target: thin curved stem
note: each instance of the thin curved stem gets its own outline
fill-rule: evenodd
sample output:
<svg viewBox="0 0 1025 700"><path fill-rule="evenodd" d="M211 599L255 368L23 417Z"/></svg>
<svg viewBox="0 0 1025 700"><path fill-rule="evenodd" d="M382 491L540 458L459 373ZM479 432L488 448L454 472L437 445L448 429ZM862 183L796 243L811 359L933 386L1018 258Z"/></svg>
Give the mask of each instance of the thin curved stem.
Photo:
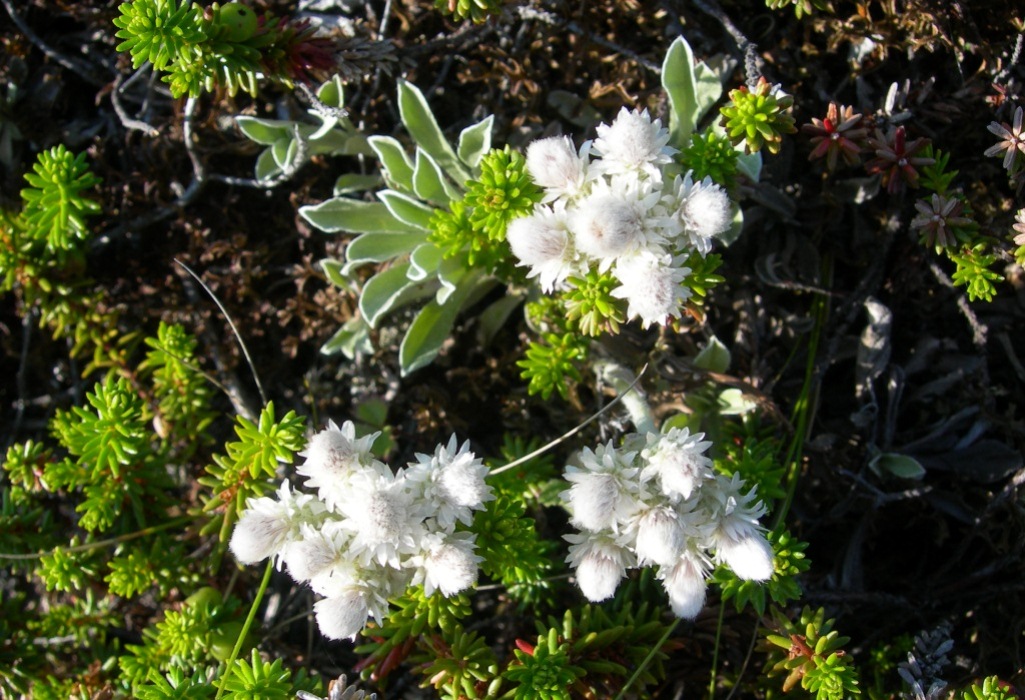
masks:
<svg viewBox="0 0 1025 700"><path fill-rule="evenodd" d="M488 476L499 474L523 464L548 451L579 432L585 427L612 408L630 391L634 388L643 376L648 367L646 363L632 383L611 402L582 423L561 436L532 452L499 468L490 471Z"/></svg>
<svg viewBox="0 0 1025 700"><path fill-rule="evenodd" d="M616 696L614 700L622 700L628 690L636 681L654 658L655 654L660 650L681 620L677 617L669 626L663 635L655 645L626 682L623 687Z"/></svg>
<svg viewBox="0 0 1025 700"><path fill-rule="evenodd" d="M264 575L249 612L237 639L230 656L226 663L224 673L220 680L215 700L219 700L223 694L231 671L254 620L259 606L268 586L274 567L273 558L268 561Z"/></svg>
<svg viewBox="0 0 1025 700"><path fill-rule="evenodd" d="M186 523L194 519L192 515L177 518L164 523L113 538L106 539L66 548L59 548L68 553L87 551L121 543L142 537ZM28 554L16 554L0 553L0 559L7 560L35 560L51 554L53 550Z"/></svg>

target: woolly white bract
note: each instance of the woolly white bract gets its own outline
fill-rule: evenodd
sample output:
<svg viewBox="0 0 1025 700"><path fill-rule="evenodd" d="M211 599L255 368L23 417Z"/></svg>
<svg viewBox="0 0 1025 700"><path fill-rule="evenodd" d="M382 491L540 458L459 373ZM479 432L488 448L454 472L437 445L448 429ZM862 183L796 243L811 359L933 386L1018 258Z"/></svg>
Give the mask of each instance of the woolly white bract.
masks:
<svg viewBox="0 0 1025 700"><path fill-rule="evenodd" d="M590 269L612 273L621 283L613 295L628 302L627 318L640 320L645 327L680 318L691 293L685 282L692 271L685 264L691 254L708 255L714 239L725 233L733 223L734 206L726 192L708 177L695 183L690 172L682 173L672 157L677 151L669 146L669 132L658 119L652 120L647 111L622 109L612 123L597 126L598 138L575 151L568 137L551 137L534 141L526 150L527 169L536 184L544 189L542 204L536 205L532 214L510 222L506 238L520 265L530 268L527 277L537 277L544 292L551 293L573 276L580 277Z"/></svg>
<svg viewBox="0 0 1025 700"><path fill-rule="evenodd" d="M711 445L702 434L691 435L687 429L673 429L664 434L630 435L624 439L625 448L617 448L610 442L592 451L585 448L578 457L579 464L567 467L565 477L572 487L560 495L579 533L564 536L571 544L567 562L575 569L577 582L585 596L594 603L611 597L629 567L657 565L657 578L662 581L676 616L693 619L704 605L707 576L713 559L728 566L742 579L763 581L773 575L773 552L757 519L766 511L752 489L748 489L736 474L732 479L715 473L705 452Z"/></svg>
<svg viewBox="0 0 1025 700"><path fill-rule="evenodd" d="M370 617L382 622L388 611L388 598L399 595L409 586L423 584L427 596L437 590L449 597L475 584L480 557L475 554L475 534L455 531L456 523L472 524L472 513L494 497L484 480L487 469L465 442L461 447L454 436L431 455L417 455L417 462L395 472L372 456L371 448L378 433L357 439L351 421L339 427L333 423L311 439L304 454L307 460L296 470L317 495L294 492L286 479L276 498L251 498L232 535L230 546L239 561L248 565L273 556L299 582L308 582L315 592L325 597L315 605L315 615L322 634L333 639L354 638Z"/></svg>

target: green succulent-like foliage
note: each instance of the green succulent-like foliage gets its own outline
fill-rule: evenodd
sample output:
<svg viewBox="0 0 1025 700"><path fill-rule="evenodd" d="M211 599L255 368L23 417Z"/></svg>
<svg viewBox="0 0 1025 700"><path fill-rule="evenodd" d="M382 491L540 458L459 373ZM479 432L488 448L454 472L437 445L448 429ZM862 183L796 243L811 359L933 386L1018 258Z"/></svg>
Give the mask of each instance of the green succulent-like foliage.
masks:
<svg viewBox="0 0 1025 700"><path fill-rule="evenodd" d="M682 149L679 157L685 169L693 171L693 180L699 181L708 176L715 182L730 190L736 186L738 152L728 137L711 129L707 129L704 133L692 133L689 145Z"/></svg>
<svg viewBox="0 0 1025 700"><path fill-rule="evenodd" d="M198 580L198 574L186 574L181 567L181 562L185 560L187 553L183 546L164 536L156 536L148 545L131 542L123 545L107 563L108 573L104 578L112 595L130 598L155 588L159 595L166 596L173 588Z"/></svg>
<svg viewBox="0 0 1025 700"><path fill-rule="evenodd" d="M521 153L507 146L502 149L494 149L485 155L480 164L480 175L470 182L464 200L472 209L470 220L474 228L488 241L494 243L504 241L507 225L511 220L532 213L535 204L541 200L543 192L533 181L526 169L526 161Z"/></svg>
<svg viewBox="0 0 1025 700"><path fill-rule="evenodd" d="M528 393L532 395L539 394L546 400L550 397L553 391L557 391L563 398L567 398L572 384L582 381L580 370L588 355L588 341L578 334L572 332L543 334L540 341L532 340L526 349L524 358L517 361L517 366L522 369L521 377L528 381Z"/></svg>
<svg viewBox="0 0 1025 700"><path fill-rule="evenodd" d="M126 531L149 526L153 513L163 511L169 503L173 486L160 453L160 445L152 443L144 401L125 378L115 379L112 374L85 396L89 407L78 406L57 412L51 424L54 434L70 455L67 459L51 462L46 467L44 479L50 490L64 489L81 491L86 499L75 508L82 516L78 525L90 531L105 531L124 515L130 518L124 525Z"/></svg>
<svg viewBox="0 0 1025 700"><path fill-rule="evenodd" d="M637 606L627 600L638 595L638 585L626 585L612 606L585 605L578 610L567 610L561 619L549 617L546 624L537 623L539 634L538 643L530 655L528 645L519 645L521 651L503 675L506 679L522 682L520 665L528 654L535 658L531 662L551 676L567 678L571 673L574 677L562 687L568 691L571 683L574 687L572 697L614 697L634 673L639 672L631 687L636 690L659 683L665 676L664 663L668 657L663 648L656 648L666 632L661 610L644 604ZM530 683L520 687L529 692L537 688L532 677ZM543 665L536 652L542 648L546 656Z"/></svg>
<svg viewBox="0 0 1025 700"><path fill-rule="evenodd" d="M225 693L223 697L233 700L291 700L296 697L296 690L313 690L317 684L306 677L305 672L301 671L293 678L292 672L284 667L280 657L272 662L262 660L258 652L254 649L248 662L243 659L236 660L223 686Z"/></svg>
<svg viewBox="0 0 1025 700"><path fill-rule="evenodd" d="M573 276L568 278L569 288L564 294L567 320L574 323L578 331L587 336L595 337L605 332L617 334L621 325L625 320L625 302L611 294L620 284L619 280L610 272L601 273L595 270L589 270L583 277Z"/></svg>
<svg viewBox="0 0 1025 700"><path fill-rule="evenodd" d="M156 69L169 72L164 78L176 98L185 95L193 97L221 86L231 95L240 90L253 94L257 92L257 77L261 72L282 80L289 80L289 57L296 45L310 39L306 32L282 23L269 14L258 15L256 10L241 2L215 3L207 7L185 0L134 0L119 5L120 15L114 21L117 37L124 40L116 47L120 51L129 51L136 69L149 60Z"/></svg>
<svg viewBox="0 0 1025 700"><path fill-rule="evenodd" d="M249 498L264 496L278 484L277 468L280 463L288 463L305 444L304 435L305 425L303 419L291 410L279 420L275 418L275 408L271 401L262 411L256 424L240 415L236 419L235 431L239 439L225 444L225 454L214 455L212 465L207 467L207 475L198 480L213 491L203 508L205 512L217 512L203 528L205 534L219 530L222 546L227 543L230 531Z"/></svg>
<svg viewBox="0 0 1025 700"><path fill-rule="evenodd" d="M471 614L469 598L464 594L446 597L439 590L430 596L425 596L423 586L408 589L402 596L391 601L391 611L385 621L367 632L367 642L357 646L355 652L367 656L363 663L363 677L384 678L410 654L414 644L423 641L423 637L438 633L445 635L455 633L459 626L457 621Z"/></svg>
<svg viewBox="0 0 1025 700"><path fill-rule="evenodd" d="M762 77L752 90L745 86L729 92L730 103L721 108L722 123L734 146L743 143L748 153L753 153L765 148L771 153L778 153L782 143L782 135L796 132L795 121L789 110L793 104L793 97L774 91L772 86Z"/></svg>
<svg viewBox="0 0 1025 700"><path fill-rule="evenodd" d="M535 202L541 201L542 192L529 177L523 156L507 146L503 149L492 149L481 159L479 176L467 182L467 190L462 200L452 202L449 210L439 209L432 214L428 239L440 249L447 260L465 254L467 265L481 268L504 279L512 279L517 275L513 257L505 238L506 227L512 219L532 213Z"/></svg>
<svg viewBox="0 0 1025 700"><path fill-rule="evenodd" d="M108 632L124 622L106 599L97 599L90 590L75 596L62 596L60 600L51 600L46 606L46 613L27 618L25 613L40 613L41 602L35 595L30 599L5 594L0 616L3 620L13 622L13 626L5 627L6 622L0 622L4 642L0 647L0 697L26 697L50 700L89 697L81 694L82 676L69 678L59 676L54 670L66 668L71 650L82 668L99 669L116 652L118 641L108 638ZM60 644L48 644L39 640L59 640Z"/></svg>
<svg viewBox="0 0 1025 700"><path fill-rule="evenodd" d="M85 197L83 193L99 184L101 180L89 171L84 152L74 156L62 144L39 154L36 163L32 166L33 172L24 176L30 187L21 190L21 197L24 202L22 216L31 237L45 240L48 250L60 254L73 248L76 241L84 240L88 235L87 217L101 211L98 203Z"/></svg>
<svg viewBox="0 0 1025 700"><path fill-rule="evenodd" d="M460 254L465 250L473 250L476 245L477 252L483 248L483 244L477 241L477 235L470 218L471 210L463 200L451 202L450 209L438 209L433 212L429 223L431 231L427 239L441 250L444 257L450 259Z"/></svg>
<svg viewBox="0 0 1025 700"><path fill-rule="evenodd" d="M770 507L774 501L784 498L786 494L784 486L786 467L777 457L780 450L779 440L769 432L752 423L745 423L739 426L733 423L726 423L723 438L718 444L724 453L714 461L716 470L727 476L740 475L748 486L754 487L760 500Z"/></svg>
<svg viewBox="0 0 1025 700"><path fill-rule="evenodd" d="M532 505L553 506L560 504L558 494L565 488L564 481L557 475L553 456L547 452L530 459L513 469L489 475L489 481L495 493L501 493L521 502L529 509ZM536 436L526 439L519 434L505 433L500 451L501 460L489 461L489 466L496 469L513 462L533 453L541 447L541 441Z"/></svg>
<svg viewBox="0 0 1025 700"><path fill-rule="evenodd" d="M195 671L189 676L182 668L174 666L165 674L155 669L150 669L145 684L138 686L135 690L136 697L140 700L204 700L214 697L217 689L207 678L205 673L200 670Z"/></svg>
<svg viewBox="0 0 1025 700"><path fill-rule="evenodd" d="M956 170L947 170L950 158L950 154L935 148L930 142L924 148L922 152L922 158L932 161L921 166L919 183L923 188L931 190L941 195L946 195L953 181L960 172Z"/></svg>
<svg viewBox="0 0 1025 700"><path fill-rule="evenodd" d="M505 0L434 0L435 7L442 12L458 20L469 19L477 24L483 23L491 17L500 13Z"/></svg>
<svg viewBox="0 0 1025 700"><path fill-rule="evenodd" d="M799 19L807 15L811 15L815 10L831 12L833 11L829 0L765 0L767 8L779 10L792 5L796 17Z"/></svg>
<svg viewBox="0 0 1025 700"><path fill-rule="evenodd" d="M963 248L960 253L948 252L949 258L958 266L951 278L956 286L964 286L970 300L975 301L980 300L991 301L996 293L995 282L1001 279L1001 275L992 269L998 259L998 255L986 252L987 247L983 242L973 246Z"/></svg>
<svg viewBox="0 0 1025 700"><path fill-rule="evenodd" d="M72 340L71 356L80 356L84 351L91 350L94 358L85 371L116 362L119 353L115 340L118 334L116 311L107 304L103 291L95 288L85 276L85 259L83 245L89 236L86 219L99 211L98 204L85 196L85 191L101 181L86 169L84 155L73 156L62 145L38 154L34 172L25 176L30 186L21 191L25 209L17 214L0 211L0 292L14 291L21 308L38 312L41 326L50 328L54 336Z"/></svg>
<svg viewBox="0 0 1025 700"><path fill-rule="evenodd" d="M975 683L961 693L961 700L1016 700L1018 696L1011 685L1002 681L996 676L991 676L983 679L981 683Z"/></svg>
<svg viewBox="0 0 1025 700"><path fill-rule="evenodd" d="M202 445L211 441L207 429L217 415L210 409L211 391L210 384L197 368L199 360L196 355L197 340L180 325L161 322L156 337L147 337L144 342L151 349L137 370L151 375L154 394L157 402L155 422L162 437L174 446L178 459L188 458Z"/></svg>
<svg viewBox="0 0 1025 700"><path fill-rule="evenodd" d="M96 554L92 551L76 551L62 547L55 547L51 553L40 558L36 574L43 582L47 590L52 591L70 592L84 590L92 579L96 577L99 568ZM71 543L72 548L80 544L78 538L72 538Z"/></svg>
<svg viewBox="0 0 1025 700"><path fill-rule="evenodd" d="M137 0L119 5L120 16L112 21L119 29L115 36L124 39L117 47L117 51L130 51L134 68L139 68L148 60L160 71L179 61L179 57L187 56L193 46L206 38L201 25L201 9L187 0Z"/></svg>
<svg viewBox="0 0 1025 700"><path fill-rule="evenodd" d="M471 531L476 534L477 554L483 557L480 567L484 574L504 585L510 597L520 603L521 607L550 599L550 584L547 580L554 566L552 544L538 537L535 518L528 517L522 499L501 491L495 499L487 503L486 509L475 516Z"/></svg>
<svg viewBox="0 0 1025 700"><path fill-rule="evenodd" d="M586 675L586 670L571 663L570 656L571 646L569 642L560 640L559 631L556 627L551 627L547 633L539 636L536 645L530 645L522 642L518 644L519 648L514 651L515 660L503 674L504 678L517 685L512 697L516 700L570 700L573 696L572 687L576 681Z"/></svg>
<svg viewBox="0 0 1025 700"><path fill-rule="evenodd" d="M143 644L126 645L124 654L119 657L118 662L125 681L134 689L152 681L151 670L165 672L175 667L198 669L227 660L241 632L243 611L239 600L234 598L225 599L214 589L205 586L192 594L178 610L167 609L162 620L143 631Z"/></svg>
<svg viewBox="0 0 1025 700"><path fill-rule="evenodd" d="M760 616L764 614L768 598L778 605L784 605L789 602L800 598L802 589L797 577L810 568L810 563L805 557L804 551L809 543L800 541L784 530L780 532L769 532L768 538L773 550L774 560L774 573L768 581L758 582L740 579L728 567L720 566L713 573L711 580L721 587L723 600L733 600L738 613L750 604Z"/></svg>
<svg viewBox="0 0 1025 700"><path fill-rule="evenodd" d="M457 625L449 635L424 638L425 652L416 657L421 675L425 678L424 686L431 685L438 691L441 700L478 700L495 697L501 682L497 677L498 665L495 655L484 638L472 631L468 632Z"/></svg>
<svg viewBox="0 0 1025 700"><path fill-rule="evenodd" d="M766 670L768 676L785 675L783 690L787 692L799 684L804 689L815 696L817 700L839 700L860 694L856 670L842 648L850 639L833 630L834 620L826 620L824 609L813 610L805 606L796 622L791 622L781 610L774 608L772 614L777 633L768 633L765 638L768 644L769 658Z"/></svg>
<svg viewBox="0 0 1025 700"><path fill-rule="evenodd" d="M688 301L694 307L702 307L709 291L726 280L720 275L716 274L716 270L721 266L722 258L719 254L710 254L703 257L696 251L691 253L684 265L692 271L683 281L684 286L691 290L691 296Z"/></svg>

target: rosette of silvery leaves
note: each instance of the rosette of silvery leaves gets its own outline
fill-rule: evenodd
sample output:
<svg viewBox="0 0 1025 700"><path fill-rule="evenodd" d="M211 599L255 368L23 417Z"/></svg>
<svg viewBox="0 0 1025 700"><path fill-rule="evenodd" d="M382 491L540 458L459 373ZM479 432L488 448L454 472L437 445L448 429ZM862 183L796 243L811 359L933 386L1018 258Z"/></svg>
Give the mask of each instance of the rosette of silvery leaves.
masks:
<svg viewBox="0 0 1025 700"><path fill-rule="evenodd" d="M664 434L628 435L619 449L611 441L592 450L585 448L565 473L571 487L560 495L579 533L564 536L571 544L567 560L575 570L577 583L587 599L595 603L611 597L629 568L655 566L676 616L689 619L695 618L705 604L706 580L713 562L726 564L740 579L762 581L773 576L773 552L757 519L766 511L756 495L736 474L731 479L715 472L706 453L711 444L702 433L692 434L685 428L675 428Z"/></svg>
<svg viewBox="0 0 1025 700"><path fill-rule="evenodd" d="M582 277L588 270L611 271L620 284L612 293L628 302L627 317L640 319L644 327L680 317L691 290L682 283L691 271L684 263L694 251L707 256L714 239L730 229L733 219L732 203L725 190L707 177L695 182L690 171L680 174L672 155L678 151L668 145L670 135L658 119L652 120L647 111L622 109L611 125L599 124L596 138L576 149L568 136L549 137L531 142L526 151L526 166L535 183L546 193L531 215L512 220L507 230L507 240L520 265L529 267L528 277L536 277L546 294L562 287L570 276Z"/></svg>
<svg viewBox="0 0 1025 700"><path fill-rule="evenodd" d="M372 455L371 448L379 432L357 439L353 422L345 422L340 429L334 422L311 438L296 473L306 478L304 485L317 495L294 490L286 479L275 497L250 498L232 536L229 547L242 564L252 564L272 556L279 567L284 564L295 581L309 584L322 598L313 607L322 634L333 639L354 638L371 616L380 623L388 613L388 598L401 594L407 587L422 584L426 595L439 591L449 597L475 584L481 558L475 554L475 534L455 531L457 523L471 525L473 511L483 509L485 502L494 498L484 479L487 469L469 449L468 442L460 446L454 436L431 455L416 454L416 462L394 472Z"/></svg>

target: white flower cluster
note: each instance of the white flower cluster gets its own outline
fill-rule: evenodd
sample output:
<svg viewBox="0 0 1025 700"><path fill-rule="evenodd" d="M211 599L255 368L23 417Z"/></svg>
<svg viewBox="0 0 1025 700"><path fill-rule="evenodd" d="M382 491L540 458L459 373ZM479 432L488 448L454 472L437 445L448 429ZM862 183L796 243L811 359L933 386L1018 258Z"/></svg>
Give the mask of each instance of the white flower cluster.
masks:
<svg viewBox="0 0 1025 700"><path fill-rule="evenodd" d="M545 196L530 215L513 220L507 230L507 239L521 266L530 267L528 277L537 277L544 292L550 292L572 275L582 275L594 265L601 273L611 270L621 284L613 294L628 301L628 317L640 319L645 327L679 316L690 291L682 282L692 270L683 265L692 250L704 255L710 251L713 238L725 232L732 223L731 201L724 190L707 177L696 183L690 174L669 176L677 168L672 157L676 150L668 146L669 134L658 119L652 120L647 111L628 111L624 107L611 125L601 124L597 128L598 139L584 143L578 152L568 137L550 137L532 142L526 150L526 166L535 183L545 190Z"/></svg>
<svg viewBox="0 0 1025 700"><path fill-rule="evenodd" d="M585 448L579 457L580 467L567 466L566 479L573 485L560 495L580 533L564 536L572 544L567 560L575 569L577 581L586 598L594 602L611 598L628 568L655 565L674 612L680 618L694 618L704 606L707 576L713 560L728 565L741 579L763 581L773 576L773 552L757 520L765 511L752 489L743 494L744 482L736 475L731 479L714 472L705 453L711 443L685 429L671 429L667 434L630 435L619 450L611 442L592 451Z"/></svg>
<svg viewBox="0 0 1025 700"><path fill-rule="evenodd" d="M472 524L472 512L494 497L483 479L488 469L469 449L468 443L459 446L454 436L431 455L417 454L417 462L395 472L372 456L370 449L379 433L356 439L354 424L346 421L340 429L333 423L311 439L304 454L306 460L297 470L317 496L293 491L287 479L280 487L277 499L265 497L250 499L236 526L229 545L238 560L249 565L273 556L299 582L309 582L315 592L325 597L314 605L320 632L332 639L353 638L365 625L369 615L382 622L388 611L388 598L402 593L408 586L422 584L427 595L439 590L448 597L477 583L479 556L475 554L475 535L455 531L456 523Z"/></svg>

